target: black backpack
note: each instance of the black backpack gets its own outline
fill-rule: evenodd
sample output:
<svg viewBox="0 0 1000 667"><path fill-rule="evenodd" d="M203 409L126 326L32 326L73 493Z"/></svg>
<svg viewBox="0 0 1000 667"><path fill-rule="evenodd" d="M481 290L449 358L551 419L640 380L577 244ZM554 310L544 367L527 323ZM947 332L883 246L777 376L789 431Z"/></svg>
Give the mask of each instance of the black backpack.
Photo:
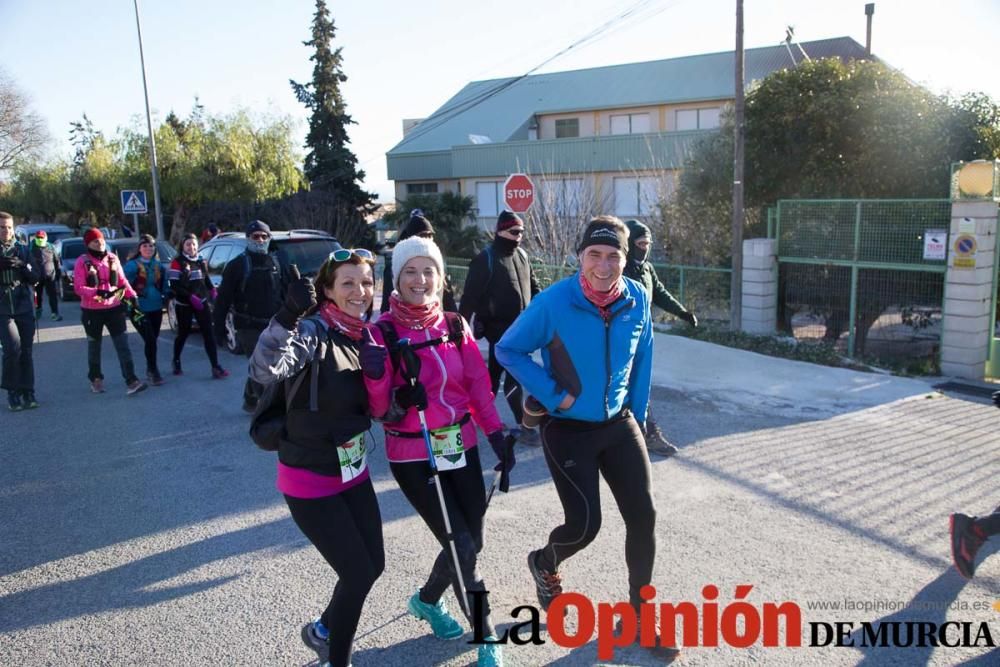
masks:
<svg viewBox="0 0 1000 667"><path fill-rule="evenodd" d="M317 410L317 393L319 365L325 356L330 339L329 329L322 323L327 335L319 344L311 362L301 370L294 379L290 378L267 385L259 400L251 418L249 433L251 440L261 449L267 451L277 451L285 428L287 413L291 407L291 402L307 375L312 378L310 389L310 410Z"/></svg>
<svg viewBox="0 0 1000 667"><path fill-rule="evenodd" d="M464 340L464 320L460 314L444 310L443 315L447 321L449 334L429 340L411 344L410 348L415 350L423 348L437 346L449 342L454 342L460 350ZM393 325L384 318L375 323L382 333L387 347L394 371L398 371L400 354L399 337Z"/></svg>

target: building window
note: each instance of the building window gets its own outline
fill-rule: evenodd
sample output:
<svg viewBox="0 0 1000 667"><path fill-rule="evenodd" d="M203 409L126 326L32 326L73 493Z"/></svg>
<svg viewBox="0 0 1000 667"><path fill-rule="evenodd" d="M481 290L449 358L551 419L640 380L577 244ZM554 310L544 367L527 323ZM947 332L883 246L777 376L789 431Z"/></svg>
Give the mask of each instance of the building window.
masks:
<svg viewBox="0 0 1000 667"><path fill-rule="evenodd" d="M501 198L503 186L502 182L476 182L476 200L479 217L490 217L497 216L502 208L502 200Z"/></svg>
<svg viewBox="0 0 1000 667"><path fill-rule="evenodd" d="M540 196L543 210L553 213L557 216L567 216L582 215L586 208L584 185L583 179L565 179L561 180L545 180L541 181Z"/></svg>
<svg viewBox="0 0 1000 667"><path fill-rule="evenodd" d="M438 183L434 182L428 183L407 183L407 195L433 194L438 194Z"/></svg>
<svg viewBox="0 0 1000 667"><path fill-rule="evenodd" d="M721 109L717 107L694 109L685 109L675 111L675 129L679 131L701 129L711 129L720 127L720 113Z"/></svg>
<svg viewBox="0 0 1000 667"><path fill-rule="evenodd" d="M568 119L557 119L555 122L555 134L556 138L572 138L579 137L579 118L570 118Z"/></svg>
<svg viewBox="0 0 1000 667"><path fill-rule="evenodd" d="M625 177L614 179L614 211L616 216L648 216L656 212L656 206L659 200L658 193L659 179L655 177Z"/></svg>
<svg viewBox="0 0 1000 667"><path fill-rule="evenodd" d="M610 129L612 135L648 133L650 130L650 115L647 113L639 113L635 114L630 114L612 115L610 118Z"/></svg>

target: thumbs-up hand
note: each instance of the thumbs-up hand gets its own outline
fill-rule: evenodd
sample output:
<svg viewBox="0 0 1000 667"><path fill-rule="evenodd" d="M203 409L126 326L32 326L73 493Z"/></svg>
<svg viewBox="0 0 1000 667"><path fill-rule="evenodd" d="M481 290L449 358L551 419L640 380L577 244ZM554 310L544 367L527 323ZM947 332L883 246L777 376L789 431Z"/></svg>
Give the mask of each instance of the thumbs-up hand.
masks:
<svg viewBox="0 0 1000 667"><path fill-rule="evenodd" d="M308 278L301 276L297 266L292 264L289 272L292 279L287 288L284 303L275 316L275 320L285 328L289 330L294 329L301 316L317 304L317 297L314 285Z"/></svg>
<svg viewBox="0 0 1000 667"><path fill-rule="evenodd" d="M362 338L359 359L361 369L365 376L373 380L379 380L385 375L385 363L388 352L386 347L377 343L368 328L362 330Z"/></svg>

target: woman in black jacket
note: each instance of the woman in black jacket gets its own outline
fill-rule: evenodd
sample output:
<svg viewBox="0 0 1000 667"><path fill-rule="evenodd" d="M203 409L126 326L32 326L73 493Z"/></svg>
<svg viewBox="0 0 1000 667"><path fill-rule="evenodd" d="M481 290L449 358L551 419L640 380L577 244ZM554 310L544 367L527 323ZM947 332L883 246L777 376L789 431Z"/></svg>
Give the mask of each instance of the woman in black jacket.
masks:
<svg viewBox="0 0 1000 667"><path fill-rule="evenodd" d="M198 238L193 234L186 234L178 250L178 254L172 261L167 274L170 289L173 294L177 324L177 334L174 342L173 359L173 375L183 374L180 356L191 330L192 318L197 321L204 341L204 346L212 367L212 375L216 380L226 377L230 374L219 365L217 348L212 329L211 302L215 297L216 291L209 278L207 262L198 255Z"/></svg>
<svg viewBox="0 0 1000 667"><path fill-rule="evenodd" d="M339 667L350 665L355 633L366 596L385 566L381 518L368 470L366 451L371 444L365 433L371 427L367 395L360 368L359 354L365 324L371 314L374 293L373 260L370 251L337 249L322 266L314 282L300 277L294 265L284 304L259 337L250 362L250 378L266 386L286 379L285 390L292 392L284 433L278 448L277 487L283 494L295 523L339 576L332 597L323 614L302 628L302 640L318 654L320 662ZM385 348L366 347L365 354L378 356L373 362L385 364Z"/></svg>

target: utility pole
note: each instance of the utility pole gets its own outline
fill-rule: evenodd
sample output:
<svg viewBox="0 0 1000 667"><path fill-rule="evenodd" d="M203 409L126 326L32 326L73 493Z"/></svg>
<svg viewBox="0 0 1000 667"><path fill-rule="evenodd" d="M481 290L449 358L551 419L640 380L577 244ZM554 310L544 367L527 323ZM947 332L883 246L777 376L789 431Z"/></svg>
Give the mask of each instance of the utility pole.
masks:
<svg viewBox="0 0 1000 667"><path fill-rule="evenodd" d="M165 239L160 200L159 184L156 151L151 118L143 50L139 17L138 0L134 0L140 56L147 121L148 134L150 150L152 183L154 200L154 208L156 220L156 231L158 239Z"/></svg>
<svg viewBox="0 0 1000 667"><path fill-rule="evenodd" d="M865 12L867 19L866 46L866 53L869 58L871 55L872 19L874 13L875 5L874 3L869 3L865 5Z"/></svg>
<svg viewBox="0 0 1000 667"><path fill-rule="evenodd" d="M741 328L742 292L742 249L744 218L744 61L743 34L743 0L736 0L736 40L735 51L734 154L732 217L731 235L732 239L731 249L732 261L731 290L730 329L738 332Z"/></svg>

